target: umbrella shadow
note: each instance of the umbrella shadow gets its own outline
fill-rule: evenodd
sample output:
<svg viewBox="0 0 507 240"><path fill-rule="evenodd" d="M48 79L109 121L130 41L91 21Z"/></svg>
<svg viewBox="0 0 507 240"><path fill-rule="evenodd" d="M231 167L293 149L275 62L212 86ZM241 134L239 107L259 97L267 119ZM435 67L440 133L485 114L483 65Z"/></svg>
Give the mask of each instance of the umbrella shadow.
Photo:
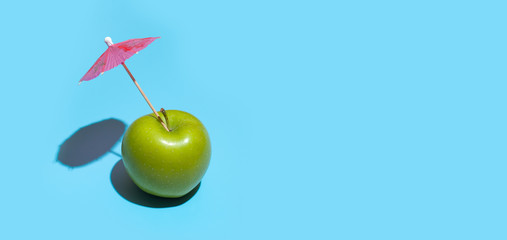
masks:
<svg viewBox="0 0 507 240"><path fill-rule="evenodd" d="M57 159L60 163L71 168L83 166L96 160L109 152L119 156L117 153L111 152L111 148L118 142L125 131L126 127L126 124L119 120L111 118L94 123L81 128L64 141L60 146Z"/></svg>
<svg viewBox="0 0 507 240"><path fill-rule="evenodd" d="M142 206L154 208L165 208L178 206L183 204L190 200L197 192L199 190L201 183L200 183L192 190L187 194L179 198L167 198L159 197L146 193L139 188L131 179L126 170L122 159L120 159L115 165L112 170L110 178L113 186L117 193L121 196L128 201Z"/></svg>

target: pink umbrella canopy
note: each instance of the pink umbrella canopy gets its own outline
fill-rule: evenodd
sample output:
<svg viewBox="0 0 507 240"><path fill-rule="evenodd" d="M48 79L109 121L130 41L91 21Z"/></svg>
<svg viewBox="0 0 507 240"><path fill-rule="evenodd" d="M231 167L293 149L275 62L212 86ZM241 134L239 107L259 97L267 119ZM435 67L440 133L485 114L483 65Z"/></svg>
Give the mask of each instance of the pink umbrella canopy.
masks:
<svg viewBox="0 0 507 240"><path fill-rule="evenodd" d="M99 58L88 71L80 80L79 82L88 81L96 77L100 74L113 68L124 62L129 58L141 50L145 48L150 44L156 39L161 37L153 37L127 40L119 43L113 44L111 38L107 37L105 41L108 46L108 48Z"/></svg>
<svg viewBox="0 0 507 240"><path fill-rule="evenodd" d="M161 37L153 37L127 40L114 45L110 37L106 37L105 42L108 46L108 48L99 58L88 71L80 80L79 83L93 79L99 75L121 64L122 64L125 69L136 86L153 112L157 117L159 121L167 131L171 131L169 127L169 123L166 116L166 122L164 122L147 97L129 70L124 62L129 58L152 43L154 40ZM161 111L165 116L165 111L162 107Z"/></svg>

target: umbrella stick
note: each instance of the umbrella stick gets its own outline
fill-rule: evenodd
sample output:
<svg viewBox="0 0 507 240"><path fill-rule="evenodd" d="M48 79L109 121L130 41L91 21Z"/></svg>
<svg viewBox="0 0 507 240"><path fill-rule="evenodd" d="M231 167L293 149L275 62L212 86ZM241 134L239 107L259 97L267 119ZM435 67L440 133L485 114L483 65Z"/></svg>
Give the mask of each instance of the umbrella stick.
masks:
<svg viewBox="0 0 507 240"><path fill-rule="evenodd" d="M139 85L127 67L123 61L122 63L121 63L129 75L140 92L150 107L157 117L160 122L163 126L168 132L170 131L159 115L157 111L156 111ZM166 123L169 124L169 122Z"/></svg>

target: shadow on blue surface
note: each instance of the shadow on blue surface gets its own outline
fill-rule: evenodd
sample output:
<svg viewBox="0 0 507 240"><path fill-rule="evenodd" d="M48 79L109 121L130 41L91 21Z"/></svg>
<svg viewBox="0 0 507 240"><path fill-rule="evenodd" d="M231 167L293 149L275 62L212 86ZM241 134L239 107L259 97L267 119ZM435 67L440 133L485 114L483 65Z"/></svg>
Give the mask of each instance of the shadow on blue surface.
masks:
<svg viewBox="0 0 507 240"><path fill-rule="evenodd" d="M201 183L200 183L193 189L187 194L179 198L165 198L159 197L146 193L139 188L131 179L126 171L123 161L120 159L115 165L112 170L110 178L113 186L116 191L120 195L125 199L133 203L147 207L156 208L162 208L173 207L181 205L185 203L193 197L197 192L200 187Z"/></svg>
<svg viewBox="0 0 507 240"><path fill-rule="evenodd" d="M73 134L60 145L59 151L57 157L57 161L68 167L78 167L83 166L99 158L110 151L113 146L118 142L125 131L126 127L126 124L119 120L111 118L91 124L81 128Z"/></svg>

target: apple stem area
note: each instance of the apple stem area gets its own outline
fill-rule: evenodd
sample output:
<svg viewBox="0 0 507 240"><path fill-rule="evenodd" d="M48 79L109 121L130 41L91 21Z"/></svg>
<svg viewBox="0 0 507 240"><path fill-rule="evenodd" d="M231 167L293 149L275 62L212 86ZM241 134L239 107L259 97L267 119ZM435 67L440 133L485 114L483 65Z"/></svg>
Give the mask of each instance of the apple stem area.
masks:
<svg viewBox="0 0 507 240"><path fill-rule="evenodd" d="M170 130L168 130L169 132L173 130L170 129L170 126L168 118L166 112L164 108L160 108L162 109L160 110L164 116L164 117L166 121L165 123L167 124L167 128Z"/></svg>
<svg viewBox="0 0 507 240"><path fill-rule="evenodd" d="M151 103L131 73L123 61L122 63L121 63L129 75L140 92L151 109L157 117L160 123L161 123L165 130L166 130L169 132L170 132L169 127L169 122L167 117L163 108L161 110L164 115L165 119L166 119L167 125L164 122L161 118L157 111L156 111Z"/></svg>

